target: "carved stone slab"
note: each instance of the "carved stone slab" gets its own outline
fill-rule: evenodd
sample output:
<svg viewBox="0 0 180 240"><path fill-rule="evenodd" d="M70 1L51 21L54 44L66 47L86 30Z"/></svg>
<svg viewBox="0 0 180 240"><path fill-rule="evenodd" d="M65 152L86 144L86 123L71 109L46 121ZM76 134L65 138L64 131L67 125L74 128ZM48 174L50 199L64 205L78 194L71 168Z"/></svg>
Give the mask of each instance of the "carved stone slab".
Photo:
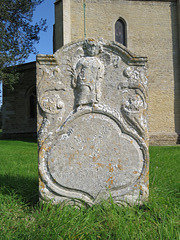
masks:
<svg viewBox="0 0 180 240"><path fill-rule="evenodd" d="M147 58L134 55L123 46L116 43L102 40L87 39L69 44L60 49L53 55L37 55L37 85L38 107L38 133L39 155L39 182L40 198L44 200L51 200L56 203L64 201L73 202L78 204L83 202L89 205L96 203L111 196L116 203L128 203L132 204L146 200L148 196L148 172L149 166L147 120L147 89L146 66Z"/></svg>

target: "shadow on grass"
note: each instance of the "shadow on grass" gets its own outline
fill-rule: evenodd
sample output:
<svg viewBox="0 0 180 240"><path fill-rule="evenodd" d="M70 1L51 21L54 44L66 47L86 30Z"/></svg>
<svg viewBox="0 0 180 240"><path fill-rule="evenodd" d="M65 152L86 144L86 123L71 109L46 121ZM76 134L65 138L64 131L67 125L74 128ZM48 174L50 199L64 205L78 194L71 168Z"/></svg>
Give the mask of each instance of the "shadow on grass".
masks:
<svg viewBox="0 0 180 240"><path fill-rule="evenodd" d="M30 142L37 143L37 134L33 133L27 134L23 134L19 133L13 134L13 133L11 134L3 133L1 129L0 130L0 140L4 140L19 141Z"/></svg>
<svg viewBox="0 0 180 240"><path fill-rule="evenodd" d="M13 139L11 140L18 141L29 142L33 143L37 143L37 139L33 138L35 139L31 138L20 139L22 138L18 139Z"/></svg>
<svg viewBox="0 0 180 240"><path fill-rule="evenodd" d="M32 206L36 204L37 203L39 198L38 194L38 179L29 178L25 178L20 176L10 176L6 175L4 176L0 175L0 183L1 193L4 195L10 195L10 196L15 194L21 198L23 202L27 204Z"/></svg>

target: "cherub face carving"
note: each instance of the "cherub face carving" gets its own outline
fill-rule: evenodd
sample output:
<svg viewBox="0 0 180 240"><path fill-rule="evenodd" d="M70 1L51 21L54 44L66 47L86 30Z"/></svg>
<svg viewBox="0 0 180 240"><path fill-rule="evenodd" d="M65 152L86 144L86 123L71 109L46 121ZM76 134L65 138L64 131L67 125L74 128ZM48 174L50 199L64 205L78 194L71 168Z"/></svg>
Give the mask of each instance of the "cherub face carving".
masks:
<svg viewBox="0 0 180 240"><path fill-rule="evenodd" d="M99 43L92 39L89 39L85 41L85 47L88 54L88 55L93 57L94 56L98 55L101 51L101 47Z"/></svg>

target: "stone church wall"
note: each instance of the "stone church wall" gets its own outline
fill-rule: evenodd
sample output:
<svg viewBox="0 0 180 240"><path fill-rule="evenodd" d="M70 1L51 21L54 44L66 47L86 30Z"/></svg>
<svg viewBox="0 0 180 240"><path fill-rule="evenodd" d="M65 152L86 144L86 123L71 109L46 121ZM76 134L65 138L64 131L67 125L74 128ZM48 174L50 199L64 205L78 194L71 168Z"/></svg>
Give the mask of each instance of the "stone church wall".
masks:
<svg viewBox="0 0 180 240"><path fill-rule="evenodd" d="M178 26L177 5L176 1L136 1L114 0L109 1L105 0L86 0L86 37L99 38L103 38L109 40L115 40L115 22L120 18L124 20L126 25L127 48L131 51L148 57L149 101L149 111L148 109L149 119L150 143L155 144L172 144L177 142L177 135L180 131L180 95L178 51ZM82 1L76 0L70 0L70 8L67 4L63 6L64 16L64 27L66 31L64 40L64 44L79 39L84 38L84 17ZM69 29L69 35L66 33Z"/></svg>
<svg viewBox="0 0 180 240"><path fill-rule="evenodd" d="M4 87L3 92L3 122L2 126L3 136L5 138L21 136L23 133L23 136L27 135L27 136L36 134L36 102L34 101L36 98L36 90L35 86L36 82L36 67L35 63L30 63L17 66L17 70L20 74L20 80L14 87L14 92Z"/></svg>

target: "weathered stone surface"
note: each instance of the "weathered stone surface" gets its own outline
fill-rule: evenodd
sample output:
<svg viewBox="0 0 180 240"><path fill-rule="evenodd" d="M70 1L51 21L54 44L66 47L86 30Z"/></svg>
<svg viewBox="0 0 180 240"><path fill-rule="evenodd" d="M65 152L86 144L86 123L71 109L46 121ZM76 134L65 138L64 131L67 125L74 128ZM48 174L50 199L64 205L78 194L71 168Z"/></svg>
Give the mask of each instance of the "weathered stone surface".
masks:
<svg viewBox="0 0 180 240"><path fill-rule="evenodd" d="M148 172L149 166L147 120L147 97L146 58L134 55L123 46L113 42L89 39L76 42L59 49L54 55L37 55L37 83L38 105L38 132L39 154L40 197L45 200L53 199L55 203L65 201L84 202L91 205L111 196L118 203L126 202L130 203L143 202L148 196Z"/></svg>

